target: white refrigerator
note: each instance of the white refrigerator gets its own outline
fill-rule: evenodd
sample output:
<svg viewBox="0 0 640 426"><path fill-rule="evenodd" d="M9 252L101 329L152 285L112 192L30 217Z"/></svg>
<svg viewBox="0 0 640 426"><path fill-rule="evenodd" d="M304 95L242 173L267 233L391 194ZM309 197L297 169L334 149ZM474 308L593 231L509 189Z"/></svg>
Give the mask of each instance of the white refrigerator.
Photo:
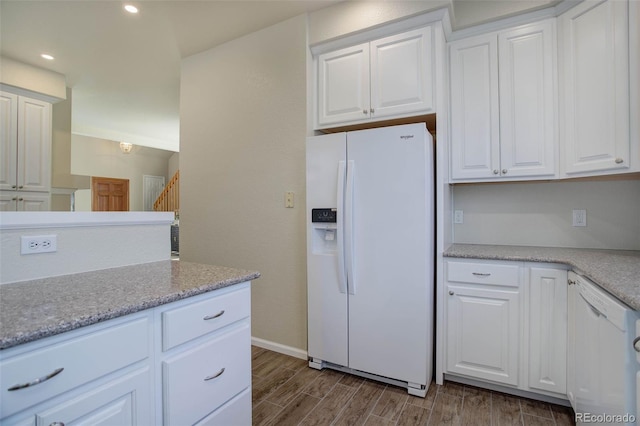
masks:
<svg viewBox="0 0 640 426"><path fill-rule="evenodd" d="M411 395L425 396L432 376L434 303L434 178L433 141L424 124L405 125L309 137L306 144L308 331L309 366L320 369L327 367L342 370L406 387Z"/></svg>

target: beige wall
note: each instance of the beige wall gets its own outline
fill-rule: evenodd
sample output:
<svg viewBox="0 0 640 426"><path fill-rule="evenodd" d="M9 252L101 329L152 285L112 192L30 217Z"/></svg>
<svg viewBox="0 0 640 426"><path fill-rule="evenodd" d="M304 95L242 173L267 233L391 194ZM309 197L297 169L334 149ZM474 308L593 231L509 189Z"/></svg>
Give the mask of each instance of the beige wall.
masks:
<svg viewBox="0 0 640 426"><path fill-rule="evenodd" d="M166 182L170 157L175 153L174 152L139 146L134 146L131 153L125 154L120 151L118 142L78 135L73 134L71 140L71 173L81 175L129 179L130 190L130 211L143 211L143 205L142 184L144 175L164 176ZM91 201L90 190L81 190L76 192L76 211L91 211Z"/></svg>
<svg viewBox="0 0 640 426"><path fill-rule="evenodd" d="M181 192L180 247L183 260L258 270L263 274L254 284L252 290L252 335L298 349L306 349L306 260L304 198L305 178L306 97L306 16L300 16L183 60L181 76L181 149L180 154ZM285 191L295 191L295 209L284 208Z"/></svg>
<svg viewBox="0 0 640 426"><path fill-rule="evenodd" d="M558 182L459 185L454 188L454 209L464 210L464 224L454 224L454 242L463 243L521 245L640 250L640 179L619 181ZM587 213L587 227L572 227L572 209L585 209Z"/></svg>
<svg viewBox="0 0 640 426"><path fill-rule="evenodd" d="M453 3L453 10L452 25L455 29L459 29L491 21L500 18L504 18L528 11L544 8L557 3L557 0L523 0L515 1L493 0L455 0Z"/></svg>
<svg viewBox="0 0 640 426"><path fill-rule="evenodd" d="M65 99L66 93L66 79L64 75L36 67L4 57L0 57L0 83L33 92L33 96L41 95L44 100L52 101Z"/></svg>
<svg viewBox="0 0 640 426"><path fill-rule="evenodd" d="M447 7L451 4L451 0L430 0L426 1L351 1L340 3L334 6L318 10L309 15L309 44L312 45L343 36L350 33L383 24L387 22L428 11Z"/></svg>

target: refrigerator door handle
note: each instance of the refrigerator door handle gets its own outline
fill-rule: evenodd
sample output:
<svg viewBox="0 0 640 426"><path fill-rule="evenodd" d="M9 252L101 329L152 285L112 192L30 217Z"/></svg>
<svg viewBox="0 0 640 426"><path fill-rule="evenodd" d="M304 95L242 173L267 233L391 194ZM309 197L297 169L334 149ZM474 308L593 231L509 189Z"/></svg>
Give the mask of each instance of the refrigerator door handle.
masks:
<svg viewBox="0 0 640 426"><path fill-rule="evenodd" d="M353 226L353 209L354 205L353 201L354 193L354 185L355 163L353 160L349 160L347 164L346 184L345 205L344 217L345 225L344 224L345 232L345 257L349 294L354 295L356 294L355 276L354 269L354 243L353 239L354 235Z"/></svg>
<svg viewBox="0 0 640 426"><path fill-rule="evenodd" d="M337 245L338 273L338 283L340 292L346 294L347 292L347 279L345 265L344 240L344 193L345 183L346 161L338 161L338 168L337 191Z"/></svg>

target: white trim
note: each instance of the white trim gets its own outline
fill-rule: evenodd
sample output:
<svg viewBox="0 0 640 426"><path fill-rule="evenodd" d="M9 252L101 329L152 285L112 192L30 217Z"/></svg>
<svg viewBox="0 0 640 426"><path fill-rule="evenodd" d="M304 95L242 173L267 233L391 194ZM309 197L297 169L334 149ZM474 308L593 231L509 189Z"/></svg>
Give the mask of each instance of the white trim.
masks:
<svg viewBox="0 0 640 426"><path fill-rule="evenodd" d="M566 11L575 6L583 0L564 0L554 6L530 12L527 12L504 18L453 31L452 33L446 34L448 42L462 39L473 36L485 34L539 21L549 18L555 18Z"/></svg>
<svg viewBox="0 0 640 426"><path fill-rule="evenodd" d="M0 230L11 229L62 228L93 226L114 226L137 225L168 225L174 222L174 212L0 212Z"/></svg>
<svg viewBox="0 0 640 426"><path fill-rule="evenodd" d="M46 102L51 104L55 104L66 99L64 99L34 91L14 86L4 83L0 83L0 90L8 92L19 96L23 96L28 97Z"/></svg>
<svg viewBox="0 0 640 426"><path fill-rule="evenodd" d="M266 340L255 337L252 336L251 341L253 346L255 346L266 349L286 355L301 359L308 360L308 355L307 351L289 346Z"/></svg>

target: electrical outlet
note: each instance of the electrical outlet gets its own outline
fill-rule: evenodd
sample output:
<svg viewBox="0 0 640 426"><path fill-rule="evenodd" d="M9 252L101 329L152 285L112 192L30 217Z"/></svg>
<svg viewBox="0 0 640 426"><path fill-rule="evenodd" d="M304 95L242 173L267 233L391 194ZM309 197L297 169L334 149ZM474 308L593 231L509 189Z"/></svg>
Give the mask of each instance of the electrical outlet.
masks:
<svg viewBox="0 0 640 426"><path fill-rule="evenodd" d="M457 224L463 224L464 222L463 210L455 210L454 213L454 223Z"/></svg>
<svg viewBox="0 0 640 426"><path fill-rule="evenodd" d="M32 254L52 252L57 252L57 235L45 235L43 236L21 236L21 254Z"/></svg>
<svg viewBox="0 0 640 426"><path fill-rule="evenodd" d="M579 210L574 209L572 212L573 215L572 226L577 227L586 227L587 223L586 210L582 209L577 209Z"/></svg>

